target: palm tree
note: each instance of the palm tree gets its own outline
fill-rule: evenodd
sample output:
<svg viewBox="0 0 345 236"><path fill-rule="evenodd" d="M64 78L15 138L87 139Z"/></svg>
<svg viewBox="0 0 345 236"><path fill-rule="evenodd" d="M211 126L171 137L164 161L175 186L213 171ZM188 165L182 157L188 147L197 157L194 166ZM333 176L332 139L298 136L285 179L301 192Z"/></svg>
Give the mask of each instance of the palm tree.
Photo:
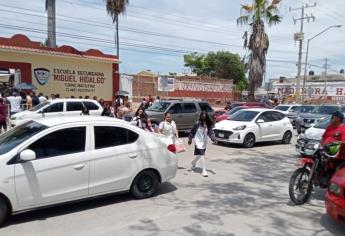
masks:
<svg viewBox="0 0 345 236"><path fill-rule="evenodd" d="M124 14L126 11L127 7L129 4L129 0L104 0L106 3L106 8L108 15L110 15L112 18L113 22L115 25L115 43L117 52L117 56L119 56L119 15Z"/></svg>
<svg viewBox="0 0 345 236"><path fill-rule="evenodd" d="M241 16L237 20L237 24L242 25L249 24L251 29L251 34L248 41L248 32L245 32L243 37L244 41L244 47L249 49L250 53L246 67L249 72L249 80L248 97L252 102L255 98L255 90L261 86L263 81L264 76L266 71L266 57L269 46L269 40L268 36L265 31L265 22L269 24L270 26L281 22L281 18L278 14L278 5L282 0L274 0L270 3L266 0L253 0L253 4L247 5L242 5L241 10Z"/></svg>
<svg viewBox="0 0 345 236"><path fill-rule="evenodd" d="M47 46L55 48L56 46L56 17L55 4L55 0L46 0L45 3L45 8L47 12L48 16L48 31Z"/></svg>

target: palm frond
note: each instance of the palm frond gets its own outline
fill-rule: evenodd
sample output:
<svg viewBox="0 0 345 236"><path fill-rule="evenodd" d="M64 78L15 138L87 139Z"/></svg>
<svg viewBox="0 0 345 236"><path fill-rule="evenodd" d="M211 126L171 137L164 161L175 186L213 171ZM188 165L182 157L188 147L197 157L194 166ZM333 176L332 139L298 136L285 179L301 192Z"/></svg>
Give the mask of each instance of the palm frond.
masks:
<svg viewBox="0 0 345 236"><path fill-rule="evenodd" d="M241 9L242 9L248 12L249 13L253 11L254 9L254 5L248 5L250 4L246 5L241 5Z"/></svg>
<svg viewBox="0 0 345 236"><path fill-rule="evenodd" d="M282 17L278 15L274 15L268 18L268 23L269 25L273 25L277 24L281 22Z"/></svg>
<svg viewBox="0 0 345 236"><path fill-rule="evenodd" d="M249 20L250 20L250 16L248 15L243 15L245 16L240 16L237 20L237 24L239 25L243 25L248 24Z"/></svg>
<svg viewBox="0 0 345 236"><path fill-rule="evenodd" d="M112 18L114 23L116 21L119 15L124 14L126 13L127 7L129 4L129 0L104 0L106 3L106 10L109 16L110 15Z"/></svg>

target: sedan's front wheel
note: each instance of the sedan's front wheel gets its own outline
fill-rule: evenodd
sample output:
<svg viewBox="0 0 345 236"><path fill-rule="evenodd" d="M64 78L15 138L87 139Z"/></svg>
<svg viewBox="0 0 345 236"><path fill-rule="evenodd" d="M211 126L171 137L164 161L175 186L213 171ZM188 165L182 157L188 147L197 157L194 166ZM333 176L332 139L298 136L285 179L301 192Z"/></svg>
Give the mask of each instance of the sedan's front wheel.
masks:
<svg viewBox="0 0 345 236"><path fill-rule="evenodd" d="M160 183L159 178L155 172L150 170L146 170L138 174L132 183L131 192L134 197L138 199L142 199L151 197L155 195L158 189Z"/></svg>
<svg viewBox="0 0 345 236"><path fill-rule="evenodd" d="M247 134L244 139L243 143L243 147L247 148L251 148L254 147L255 143L255 136L252 134Z"/></svg>

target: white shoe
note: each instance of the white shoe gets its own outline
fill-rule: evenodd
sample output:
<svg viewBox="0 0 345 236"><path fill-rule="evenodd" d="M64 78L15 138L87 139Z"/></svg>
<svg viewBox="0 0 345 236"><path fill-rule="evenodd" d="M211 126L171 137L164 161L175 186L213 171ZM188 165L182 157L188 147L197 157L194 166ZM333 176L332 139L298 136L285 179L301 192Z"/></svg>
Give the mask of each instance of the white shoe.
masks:
<svg viewBox="0 0 345 236"><path fill-rule="evenodd" d="M202 173L203 178L204 177L208 177L208 174L206 170L203 170Z"/></svg>
<svg viewBox="0 0 345 236"><path fill-rule="evenodd" d="M195 170L196 168L196 163L194 159L191 163L191 170Z"/></svg>

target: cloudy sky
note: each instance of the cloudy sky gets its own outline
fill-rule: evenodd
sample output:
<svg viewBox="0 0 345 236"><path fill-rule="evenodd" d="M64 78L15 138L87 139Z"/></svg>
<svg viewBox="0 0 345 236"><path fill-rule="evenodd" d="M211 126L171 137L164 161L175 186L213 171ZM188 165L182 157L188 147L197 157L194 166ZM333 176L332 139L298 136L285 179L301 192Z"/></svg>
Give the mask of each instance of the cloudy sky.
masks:
<svg viewBox="0 0 345 236"><path fill-rule="evenodd" d="M161 74L170 72L183 73L190 72L184 66L183 55L192 52L206 53L210 51L225 50L245 56L247 52L243 49L242 34L249 27L240 27L236 25L236 20L240 13L240 4L251 2L250 0L131 0L126 16L121 17L120 28L120 47L121 73L136 73L147 68ZM106 13L103 0L57 0L57 45L71 45L80 50L96 48L110 54L116 52L113 41L114 29L110 18ZM305 23L305 32L306 38L310 38L329 26L337 24L344 24L343 28L334 28L310 42L310 65L308 69L320 74L326 57L329 61L331 72L336 73L345 66L345 19L342 14L345 7L345 0L332 0L328 1L316 0L317 6L306 10L306 14L316 16L315 22ZM293 34L299 31L299 22L295 25L292 18L300 18L300 11L289 11L289 8L297 8L308 2L311 6L314 1L304 0L283 0L280 7L280 12L283 17L283 22L279 25L267 28L271 43L268 55L267 78L282 76L295 76L297 72L296 65L298 54L298 44L293 41ZM44 41L46 37L46 15L44 9L44 0L0 0L0 36L7 37L17 33L27 34L32 40Z"/></svg>

